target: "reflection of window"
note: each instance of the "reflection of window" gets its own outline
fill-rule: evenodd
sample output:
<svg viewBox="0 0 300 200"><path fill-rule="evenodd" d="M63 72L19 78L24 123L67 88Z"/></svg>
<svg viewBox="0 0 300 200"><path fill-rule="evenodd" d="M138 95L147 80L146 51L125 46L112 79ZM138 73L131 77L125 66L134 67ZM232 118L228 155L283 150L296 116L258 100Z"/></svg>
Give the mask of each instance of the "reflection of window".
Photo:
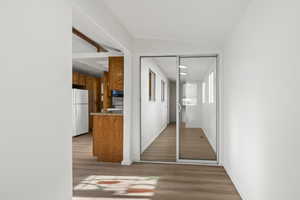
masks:
<svg viewBox="0 0 300 200"><path fill-rule="evenodd" d="M155 97L156 83L155 85L156 79L156 75L153 71L149 70L149 101L155 101Z"/></svg>
<svg viewBox="0 0 300 200"><path fill-rule="evenodd" d="M205 104L206 100L206 84L204 81L202 84L202 103Z"/></svg>
<svg viewBox="0 0 300 200"><path fill-rule="evenodd" d="M165 83L162 79L161 82L161 101L165 101Z"/></svg>
<svg viewBox="0 0 300 200"><path fill-rule="evenodd" d="M197 84L195 83L188 83L184 84L184 98L182 100L182 104L188 106L193 106L197 105Z"/></svg>
<svg viewBox="0 0 300 200"><path fill-rule="evenodd" d="M214 74L212 71L209 76L209 102L210 104L214 103Z"/></svg>

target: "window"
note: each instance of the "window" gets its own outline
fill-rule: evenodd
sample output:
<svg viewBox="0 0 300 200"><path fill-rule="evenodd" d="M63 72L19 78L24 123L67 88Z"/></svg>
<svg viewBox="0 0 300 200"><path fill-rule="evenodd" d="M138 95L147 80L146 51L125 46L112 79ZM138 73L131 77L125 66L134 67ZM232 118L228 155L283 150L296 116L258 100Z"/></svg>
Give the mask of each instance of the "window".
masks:
<svg viewBox="0 0 300 200"><path fill-rule="evenodd" d="M149 70L149 101L155 101L156 89L156 75L153 71Z"/></svg>
<svg viewBox="0 0 300 200"><path fill-rule="evenodd" d="M204 81L202 84L202 103L205 104L206 102L206 84Z"/></svg>
<svg viewBox="0 0 300 200"><path fill-rule="evenodd" d="M165 101L165 83L162 79L161 82L161 101Z"/></svg>
<svg viewBox="0 0 300 200"><path fill-rule="evenodd" d="M196 83L185 83L183 86L183 92L184 98L182 100L182 104L186 106L196 106L197 104L197 100L198 94L197 89L198 91L197 87L198 88Z"/></svg>
<svg viewBox="0 0 300 200"><path fill-rule="evenodd" d="M209 102L210 104L214 103L214 72L211 72L209 76Z"/></svg>

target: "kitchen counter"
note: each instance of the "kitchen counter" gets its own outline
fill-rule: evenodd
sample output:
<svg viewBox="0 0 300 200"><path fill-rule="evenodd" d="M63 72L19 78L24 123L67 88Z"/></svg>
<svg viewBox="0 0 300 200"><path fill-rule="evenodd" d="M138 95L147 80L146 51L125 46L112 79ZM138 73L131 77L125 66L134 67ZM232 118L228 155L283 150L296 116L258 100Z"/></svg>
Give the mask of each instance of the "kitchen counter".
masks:
<svg viewBox="0 0 300 200"><path fill-rule="evenodd" d="M123 113L113 112L95 112L97 113L92 113L89 115L95 115L93 116L98 115L108 115L119 116L123 116Z"/></svg>

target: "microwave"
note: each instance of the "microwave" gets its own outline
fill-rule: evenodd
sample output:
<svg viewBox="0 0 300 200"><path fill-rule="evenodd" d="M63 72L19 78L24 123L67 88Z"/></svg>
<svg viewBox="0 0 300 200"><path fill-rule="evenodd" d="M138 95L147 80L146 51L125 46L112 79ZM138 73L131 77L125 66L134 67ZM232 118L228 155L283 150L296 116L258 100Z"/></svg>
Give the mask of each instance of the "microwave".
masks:
<svg viewBox="0 0 300 200"><path fill-rule="evenodd" d="M123 91L113 90L112 91L112 97L123 97Z"/></svg>

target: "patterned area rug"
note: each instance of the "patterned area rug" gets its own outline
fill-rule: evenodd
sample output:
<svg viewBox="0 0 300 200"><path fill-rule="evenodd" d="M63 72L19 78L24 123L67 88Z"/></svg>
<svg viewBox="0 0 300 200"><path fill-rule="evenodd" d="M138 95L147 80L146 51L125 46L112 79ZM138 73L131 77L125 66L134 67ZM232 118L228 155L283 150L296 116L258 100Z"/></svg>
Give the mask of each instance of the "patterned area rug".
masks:
<svg viewBox="0 0 300 200"><path fill-rule="evenodd" d="M76 186L75 186L74 190L100 190L113 192L113 195L120 196L139 196L148 197L154 195L155 190L159 177L155 177L149 176L150 177L130 176L98 176L90 176L83 180Z"/></svg>

